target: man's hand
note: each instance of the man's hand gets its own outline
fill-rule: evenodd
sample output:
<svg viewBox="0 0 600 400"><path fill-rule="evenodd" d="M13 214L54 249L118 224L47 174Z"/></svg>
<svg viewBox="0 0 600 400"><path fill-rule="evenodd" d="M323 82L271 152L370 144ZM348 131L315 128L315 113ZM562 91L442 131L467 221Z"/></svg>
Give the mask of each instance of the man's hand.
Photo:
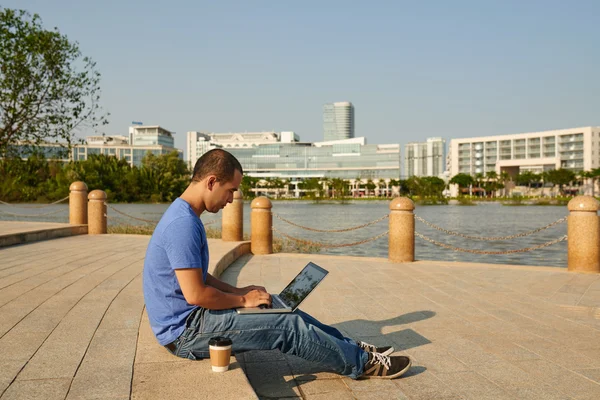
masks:
<svg viewBox="0 0 600 400"><path fill-rule="evenodd" d="M252 307L259 307L260 305L264 305L271 306L271 296L262 288L264 290L251 290L244 295L243 296L243 306L247 308Z"/></svg>
<svg viewBox="0 0 600 400"><path fill-rule="evenodd" d="M264 287L255 285L251 285L241 288L239 288L239 294L244 295L248 293L253 290L256 290L267 293L266 289Z"/></svg>

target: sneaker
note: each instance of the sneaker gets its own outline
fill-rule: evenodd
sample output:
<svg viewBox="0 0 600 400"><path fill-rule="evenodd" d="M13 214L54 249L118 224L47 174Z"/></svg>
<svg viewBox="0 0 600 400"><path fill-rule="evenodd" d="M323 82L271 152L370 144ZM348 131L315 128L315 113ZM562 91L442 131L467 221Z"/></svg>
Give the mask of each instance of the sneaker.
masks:
<svg viewBox="0 0 600 400"><path fill-rule="evenodd" d="M402 356L387 356L377 353L368 353L369 359L364 368L364 373L358 378L365 379L377 378L388 379L392 379L400 376L406 372L411 366L411 361L408 357Z"/></svg>
<svg viewBox="0 0 600 400"><path fill-rule="evenodd" d="M361 341L356 341L357 345L363 350L367 352L374 353L379 353L387 356L388 355L392 354L394 352L394 348L392 346L388 346L378 347L374 345Z"/></svg>

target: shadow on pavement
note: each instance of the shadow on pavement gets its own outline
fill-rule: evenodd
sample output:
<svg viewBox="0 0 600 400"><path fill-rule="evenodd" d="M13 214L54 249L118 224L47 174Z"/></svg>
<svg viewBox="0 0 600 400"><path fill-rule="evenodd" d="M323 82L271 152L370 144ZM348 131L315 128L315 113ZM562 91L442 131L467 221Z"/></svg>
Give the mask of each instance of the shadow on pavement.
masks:
<svg viewBox="0 0 600 400"><path fill-rule="evenodd" d="M252 352L244 353L246 361L258 358L261 362L243 362L243 368L256 394L262 398L277 398L301 396L303 392L302 386L315 381L338 379L342 381L337 386L349 391L348 385L343 383L343 377L325 369L320 365L308 362L298 357L282 354L277 350L265 352ZM418 312L413 312L385 320L378 321L360 320L347 321L332 325L351 338L363 340L376 345L393 345L397 352L431 343L428 339L411 329L401 329L386 334L382 334L383 329L415 322L433 317L436 313L426 310ZM403 377L418 375L426 371L424 366L413 365ZM315 389L316 382L311 385L311 391Z"/></svg>

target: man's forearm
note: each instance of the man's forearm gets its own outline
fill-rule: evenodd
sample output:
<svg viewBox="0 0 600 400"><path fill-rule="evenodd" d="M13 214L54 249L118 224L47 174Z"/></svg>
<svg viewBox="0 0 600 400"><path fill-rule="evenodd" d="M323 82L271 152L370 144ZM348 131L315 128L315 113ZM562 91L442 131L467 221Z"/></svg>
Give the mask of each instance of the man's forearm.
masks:
<svg viewBox="0 0 600 400"><path fill-rule="evenodd" d="M207 274L206 284L226 293L238 294L242 294L238 288L228 284L216 278L210 274Z"/></svg>

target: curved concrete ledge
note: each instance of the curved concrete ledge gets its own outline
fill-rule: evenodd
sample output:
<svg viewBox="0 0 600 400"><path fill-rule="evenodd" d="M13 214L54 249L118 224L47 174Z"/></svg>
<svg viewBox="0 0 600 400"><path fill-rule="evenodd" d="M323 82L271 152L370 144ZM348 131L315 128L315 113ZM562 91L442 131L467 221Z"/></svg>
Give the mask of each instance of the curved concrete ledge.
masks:
<svg viewBox="0 0 600 400"><path fill-rule="evenodd" d="M0 221L0 247L4 247L21 244L47 240L63 237L78 235L87 234L88 230L88 225L75 225L51 223L34 223L5 221Z"/></svg>
<svg viewBox="0 0 600 400"><path fill-rule="evenodd" d="M211 254L211 259L216 261L209 261L209 273L217 278L234 262L242 255L250 253L250 241L232 242L224 242L218 239L208 239L209 247ZM216 254L218 256L212 256L212 254Z"/></svg>

